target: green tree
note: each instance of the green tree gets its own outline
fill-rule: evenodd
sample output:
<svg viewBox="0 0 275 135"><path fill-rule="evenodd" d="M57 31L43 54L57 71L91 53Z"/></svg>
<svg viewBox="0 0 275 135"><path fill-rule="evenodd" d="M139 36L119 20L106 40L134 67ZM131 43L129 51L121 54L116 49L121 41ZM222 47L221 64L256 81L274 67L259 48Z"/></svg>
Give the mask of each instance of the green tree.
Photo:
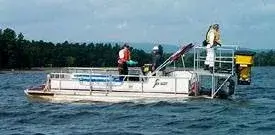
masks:
<svg viewBox="0 0 275 135"><path fill-rule="evenodd" d="M4 30L2 35L3 45L2 43L3 47L3 55L4 67L11 68L15 67L16 61L16 35L15 31L14 31L11 29L8 28Z"/></svg>
<svg viewBox="0 0 275 135"><path fill-rule="evenodd" d="M7 68L22 68L41 67L51 65L54 67L75 66L98 67L117 67L118 53L121 48L121 45L117 43L116 44L106 43L73 43L66 41L62 43L58 43L46 42L42 40L38 41L24 39L24 35L21 33L17 34L11 29L7 28L3 30L0 29L0 69ZM259 52L255 56L255 66L275 66L275 51L273 50ZM151 53L145 52L139 49L131 48L131 56L132 60L138 61L138 66L142 66L144 64L151 63ZM186 67L192 67L193 63L193 54L191 53L184 56ZM164 53L165 59L166 59L173 54ZM176 65L181 65L181 62L177 62Z"/></svg>
<svg viewBox="0 0 275 135"><path fill-rule="evenodd" d="M70 67L74 66L75 62L76 59L74 57L70 56L69 55L66 59L66 65Z"/></svg>

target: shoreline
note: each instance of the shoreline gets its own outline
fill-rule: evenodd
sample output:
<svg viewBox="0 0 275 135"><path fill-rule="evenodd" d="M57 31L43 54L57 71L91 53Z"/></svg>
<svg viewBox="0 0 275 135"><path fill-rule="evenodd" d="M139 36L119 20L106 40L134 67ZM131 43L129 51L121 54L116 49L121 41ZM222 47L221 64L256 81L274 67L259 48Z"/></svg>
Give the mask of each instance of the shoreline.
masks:
<svg viewBox="0 0 275 135"><path fill-rule="evenodd" d="M33 67L35 68L27 69L2 69L0 70L0 74L4 74L15 73L47 73L55 71L60 71L60 69L64 68L62 67L52 67L54 68L46 67Z"/></svg>

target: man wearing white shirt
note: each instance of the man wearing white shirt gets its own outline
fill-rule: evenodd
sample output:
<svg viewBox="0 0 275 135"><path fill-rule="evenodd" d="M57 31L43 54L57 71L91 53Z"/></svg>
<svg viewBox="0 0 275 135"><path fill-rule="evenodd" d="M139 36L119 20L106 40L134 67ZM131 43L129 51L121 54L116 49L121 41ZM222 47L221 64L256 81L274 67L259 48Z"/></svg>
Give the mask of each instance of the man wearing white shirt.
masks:
<svg viewBox="0 0 275 135"><path fill-rule="evenodd" d="M212 74L213 72L213 70L215 58L215 54L214 47L217 46L221 46L220 35L219 26L218 24L214 24L210 26L206 36L206 40L207 44L206 48L207 54L206 59L204 65L205 63L204 69L207 70L209 69Z"/></svg>

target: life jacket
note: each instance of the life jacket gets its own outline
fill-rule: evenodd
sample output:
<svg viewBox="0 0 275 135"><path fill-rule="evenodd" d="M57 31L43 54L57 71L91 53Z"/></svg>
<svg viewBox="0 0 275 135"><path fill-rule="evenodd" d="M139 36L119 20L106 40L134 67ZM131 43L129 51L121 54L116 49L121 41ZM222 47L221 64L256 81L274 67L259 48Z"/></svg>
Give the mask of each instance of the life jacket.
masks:
<svg viewBox="0 0 275 135"><path fill-rule="evenodd" d="M125 49L124 54L124 58L126 61L130 60L130 53L129 49Z"/></svg>
<svg viewBox="0 0 275 135"><path fill-rule="evenodd" d="M210 34L213 34L214 32L214 39L213 43L216 44L220 44L221 40L220 42L220 33L217 31L213 29L211 29L207 32L206 37L206 41L209 45L210 41Z"/></svg>
<svg viewBox="0 0 275 135"><path fill-rule="evenodd" d="M129 59L130 61L130 51L128 49L124 48L125 49L121 49L119 52L119 54L118 63L121 64L128 61Z"/></svg>
<svg viewBox="0 0 275 135"><path fill-rule="evenodd" d="M214 33L215 34L214 41L215 42L219 44L221 43L220 38L220 32L219 32L215 30Z"/></svg>

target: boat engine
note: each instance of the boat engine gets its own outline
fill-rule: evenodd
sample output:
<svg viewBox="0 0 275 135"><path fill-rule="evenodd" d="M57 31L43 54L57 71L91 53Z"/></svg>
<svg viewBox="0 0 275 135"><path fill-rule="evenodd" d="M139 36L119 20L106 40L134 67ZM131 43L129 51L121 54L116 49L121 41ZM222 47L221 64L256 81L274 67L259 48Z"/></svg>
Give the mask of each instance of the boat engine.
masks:
<svg viewBox="0 0 275 135"><path fill-rule="evenodd" d="M219 84L216 86L220 87L221 86L220 90L219 91L216 96L220 98L225 99L230 96L234 94L235 88L235 83L232 79L228 79L226 82L225 78L221 78L223 79L219 79L217 84Z"/></svg>

